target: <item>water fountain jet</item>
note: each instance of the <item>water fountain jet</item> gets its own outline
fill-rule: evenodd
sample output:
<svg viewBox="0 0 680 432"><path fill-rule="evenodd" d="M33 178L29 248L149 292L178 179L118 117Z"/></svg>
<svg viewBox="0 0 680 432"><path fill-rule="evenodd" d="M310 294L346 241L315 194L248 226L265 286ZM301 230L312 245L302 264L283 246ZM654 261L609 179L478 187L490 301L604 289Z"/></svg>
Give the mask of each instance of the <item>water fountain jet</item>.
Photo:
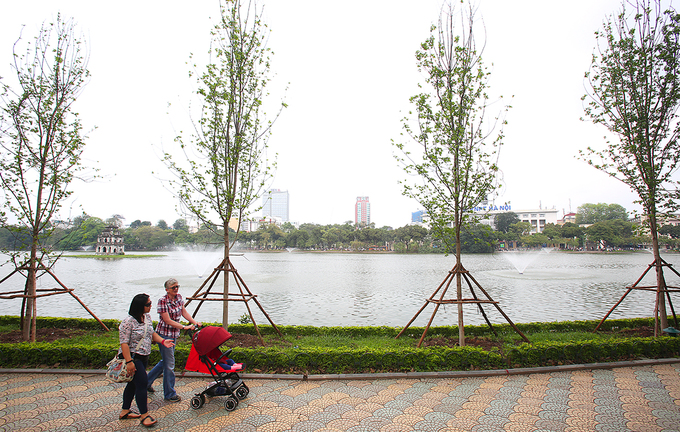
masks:
<svg viewBox="0 0 680 432"><path fill-rule="evenodd" d="M542 248L542 250L538 252L503 252L504 258L510 262L515 268L519 274L524 274L526 269L537 257L543 253L550 253L552 250L552 248Z"/></svg>
<svg viewBox="0 0 680 432"><path fill-rule="evenodd" d="M208 269L213 267L218 264L223 256L223 251L221 246L206 244L197 244L193 245L185 245L178 248L183 258L189 262L199 278L203 276Z"/></svg>

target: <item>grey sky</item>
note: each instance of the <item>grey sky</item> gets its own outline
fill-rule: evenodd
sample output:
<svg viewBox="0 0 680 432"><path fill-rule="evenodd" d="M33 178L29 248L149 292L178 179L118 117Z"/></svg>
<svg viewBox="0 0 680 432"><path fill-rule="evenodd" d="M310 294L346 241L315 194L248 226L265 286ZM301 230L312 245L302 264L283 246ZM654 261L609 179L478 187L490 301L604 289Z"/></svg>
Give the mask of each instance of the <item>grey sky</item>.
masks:
<svg viewBox="0 0 680 432"><path fill-rule="evenodd" d="M271 64L276 76L270 89L272 107L284 97L289 106L274 125L270 151L278 154L278 168L272 187L290 191L292 221L336 224L352 219L356 196L370 196L373 223L397 227L407 224L419 204L402 196L397 181L406 177L393 158L392 139L400 140L401 119L409 109L408 98L417 92L417 84L424 81L416 69L414 53L429 34L429 27L438 17L441 1L356 1L269 0L265 5L265 20L272 31L268 45L275 51ZM24 37L33 37L43 20L51 20L59 10L66 17L74 17L89 42L91 79L77 105L86 129L98 126L89 136L84 163L97 162L104 180L88 184L76 183L72 211L65 207L62 218L79 215L81 205L89 214L105 218L119 212L129 223L136 219L173 222L177 217L175 200L151 172L162 172L161 150L172 150L174 136L187 130L194 80L188 77L190 52L200 67L208 47L211 18L218 15L218 1L122 1L115 3L68 0L9 2L0 16L0 75L7 77L12 47L25 23ZM603 145L604 129L578 120L582 115L583 76L589 65L595 42L593 33L600 28L604 16L620 9L619 0L576 0L568 2L481 0L478 16L486 27L485 62L491 71L491 97L503 96L513 107L507 115L506 137L500 160L506 186L499 202L509 201L513 209L554 208L568 212L587 202L619 203L631 211L633 195L625 186L575 159L579 149Z"/></svg>

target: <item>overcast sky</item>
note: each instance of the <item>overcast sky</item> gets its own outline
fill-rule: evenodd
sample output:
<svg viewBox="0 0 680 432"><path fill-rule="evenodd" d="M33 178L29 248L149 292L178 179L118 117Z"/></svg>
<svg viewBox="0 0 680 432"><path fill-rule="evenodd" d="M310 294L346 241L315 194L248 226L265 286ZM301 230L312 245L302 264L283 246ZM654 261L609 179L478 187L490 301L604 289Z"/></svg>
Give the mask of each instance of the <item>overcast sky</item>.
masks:
<svg viewBox="0 0 680 432"><path fill-rule="evenodd" d="M274 125L269 152L278 154L278 166L272 187L290 191L290 220L326 224L352 220L356 196L369 196L375 225L399 227L408 223L419 203L402 196L398 181L407 178L393 157L392 140L401 140L401 119L410 108L408 101L424 78L418 73L414 54L439 16L441 0L347 0L342 2L311 0L268 0L263 18L271 30L269 45L273 50L270 107L285 99L288 106ZM75 19L89 44L91 80L76 105L88 134L83 164L97 166L104 178L94 183L73 183L74 194L60 217L66 219L82 212L103 218L121 213L128 224L136 219L171 223L178 218L177 202L153 172L164 174L161 152L174 150L174 137L189 130L189 116L195 80L189 77L191 52L201 67L209 46L209 32L218 13L218 1L117 1L35 0L3 4L0 16L0 75L8 79L13 44L23 29L24 38L33 38L42 22L53 20L57 13ZM583 113L584 78L595 46L594 34L605 16L620 10L620 0L574 0L567 2L536 0L481 0L477 17L486 27L486 49L482 58L491 71L490 95L511 103L500 162L505 187L496 204L509 202L513 210L555 208L562 212L574 211L583 203L617 203L632 211L634 197L627 187L575 158L579 149L604 146L604 128L579 120ZM483 37L484 27L478 27L478 38Z"/></svg>

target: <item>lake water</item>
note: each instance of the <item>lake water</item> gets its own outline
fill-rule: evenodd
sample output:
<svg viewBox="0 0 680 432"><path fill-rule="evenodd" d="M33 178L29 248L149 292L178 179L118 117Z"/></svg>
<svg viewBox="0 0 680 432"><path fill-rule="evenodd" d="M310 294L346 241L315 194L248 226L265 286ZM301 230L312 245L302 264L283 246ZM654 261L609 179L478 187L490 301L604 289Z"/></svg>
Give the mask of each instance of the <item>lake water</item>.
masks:
<svg viewBox="0 0 680 432"><path fill-rule="evenodd" d="M349 326L404 326L438 287L455 263L454 256L424 255L318 253L294 251L278 253L247 253L232 258L233 264L274 322L279 325ZM462 260L465 267L514 322L556 321L582 319L600 319L638 278L653 260L652 254L645 252L618 254L577 254L553 252L518 257L530 262L522 275L502 253L491 255L465 255ZM219 253L177 251L154 257L117 259L61 258L53 271L100 318L122 319L126 316L130 301L136 293L148 293L154 302L151 314L156 318L155 301L165 293L163 283L169 276L180 280L180 293L185 297L192 295L219 262ZM39 316L91 317L68 293L37 299ZM635 290L619 305L611 318L653 316L654 294ZM196 318L208 322L221 322L221 302L205 302ZM433 325L457 325L457 306L441 306ZM0 315L19 315L21 301L1 299ZM24 279L18 274L0 285L0 293L23 289ZM474 306L465 305L465 324L483 324L483 318ZM241 302L230 302L230 322L236 322L246 309ZM432 313L434 305L429 305L412 325L424 326ZM486 306L486 310L493 323L506 322L493 306ZM680 254L664 254L664 259L680 270ZM38 280L41 288L54 288L57 284L47 275ZM255 303L250 301L257 323L266 323ZM654 285L655 271L651 270L641 285ZM667 272L668 285L680 286L676 276ZM0 279L12 269L6 265L0 267ZM449 299L455 295L455 284L451 286ZM198 302L192 302L188 308L192 313Z"/></svg>

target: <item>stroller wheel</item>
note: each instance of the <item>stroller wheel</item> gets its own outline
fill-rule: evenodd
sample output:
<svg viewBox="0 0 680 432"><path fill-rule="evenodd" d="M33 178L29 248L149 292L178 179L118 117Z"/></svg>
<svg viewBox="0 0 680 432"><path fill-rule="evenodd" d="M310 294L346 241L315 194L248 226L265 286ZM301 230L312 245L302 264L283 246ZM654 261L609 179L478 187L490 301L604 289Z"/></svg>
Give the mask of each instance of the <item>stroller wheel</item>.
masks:
<svg viewBox="0 0 680 432"><path fill-rule="evenodd" d="M233 396L229 396L225 401L224 405L226 410L231 411L235 410L239 403L238 399Z"/></svg>
<svg viewBox="0 0 680 432"><path fill-rule="evenodd" d="M249 393L249 389L246 384L243 384L237 388L234 393L239 400L243 400L247 397Z"/></svg>
<svg viewBox="0 0 680 432"><path fill-rule="evenodd" d="M204 405L205 401L205 396L201 394L200 394L193 396L190 401L190 404L193 409L197 410L201 408Z"/></svg>

